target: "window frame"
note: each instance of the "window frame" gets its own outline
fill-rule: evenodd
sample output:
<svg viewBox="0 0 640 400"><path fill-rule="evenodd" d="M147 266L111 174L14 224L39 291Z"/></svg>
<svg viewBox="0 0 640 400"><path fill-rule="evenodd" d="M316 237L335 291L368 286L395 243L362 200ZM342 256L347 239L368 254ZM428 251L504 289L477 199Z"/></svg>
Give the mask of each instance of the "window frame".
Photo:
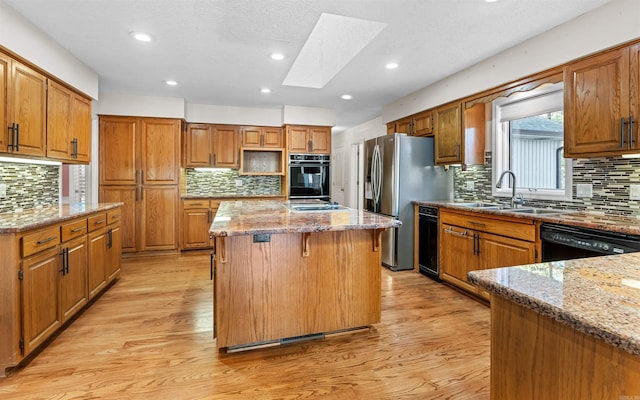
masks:
<svg viewBox="0 0 640 400"><path fill-rule="evenodd" d="M501 97L494 100L491 105L492 109L491 131L492 143L492 195L496 197L506 197L510 198L512 194L511 179L507 177L501 188L496 187L497 182L501 174L505 170L510 169L509 162L509 133L505 133L502 128L503 122L501 122L501 108L507 105L522 101L527 99L541 96L553 93L564 89L563 82L557 83L546 83L530 91L514 93L507 97ZM570 201L572 198L572 175L573 159L569 158L565 158L565 164L564 189L546 189L516 188L516 193L522 193L524 199L539 200ZM538 115L532 112L531 116Z"/></svg>

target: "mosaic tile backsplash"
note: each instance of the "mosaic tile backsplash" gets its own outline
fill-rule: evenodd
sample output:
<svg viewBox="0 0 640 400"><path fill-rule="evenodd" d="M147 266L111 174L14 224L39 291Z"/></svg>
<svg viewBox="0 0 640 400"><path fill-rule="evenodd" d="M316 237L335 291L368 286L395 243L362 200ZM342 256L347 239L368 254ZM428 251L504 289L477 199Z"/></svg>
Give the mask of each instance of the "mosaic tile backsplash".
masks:
<svg viewBox="0 0 640 400"><path fill-rule="evenodd" d="M640 184L640 159L630 159L605 157L589 159L573 159L572 201L563 202L539 200L527 200L526 205L536 207L550 207L590 211L604 214L629 216L640 218L640 201L630 200L629 193L630 184ZM496 198L492 196L491 178L492 180L491 155L487 153L484 166L468 166L465 172L459 167L454 167L454 198L466 201L505 201L505 198ZM576 184L592 184L593 190L593 198L576 198ZM475 187L473 191L466 190L466 181L473 181Z"/></svg>
<svg viewBox="0 0 640 400"><path fill-rule="evenodd" d="M239 175L238 170L216 171L199 171L189 168L185 170L186 174L186 195L211 196L218 194L234 194L239 196L260 195L281 195L281 176L255 176ZM242 186L236 187L236 180L242 180Z"/></svg>
<svg viewBox="0 0 640 400"><path fill-rule="evenodd" d="M7 188L5 198L0 199L0 212L6 212L13 211L20 208L27 209L58 204L59 202L59 192L60 166L54 165L43 165L3 162L0 162L0 183L6 184Z"/></svg>

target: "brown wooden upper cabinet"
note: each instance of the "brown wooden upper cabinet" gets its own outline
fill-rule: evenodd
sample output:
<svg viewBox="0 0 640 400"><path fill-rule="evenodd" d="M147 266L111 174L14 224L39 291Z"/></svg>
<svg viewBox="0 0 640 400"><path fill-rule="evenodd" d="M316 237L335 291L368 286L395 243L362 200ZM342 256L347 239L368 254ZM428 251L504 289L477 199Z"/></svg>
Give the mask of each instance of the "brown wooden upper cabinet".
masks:
<svg viewBox="0 0 640 400"><path fill-rule="evenodd" d="M331 154L331 127L325 126L302 126L286 125L287 141L287 148L290 153L304 153L327 154Z"/></svg>
<svg viewBox="0 0 640 400"><path fill-rule="evenodd" d="M4 152L19 155L46 156L46 105L47 77L4 54L0 52L0 119L3 123L0 135L0 152Z"/></svg>
<svg viewBox="0 0 640 400"><path fill-rule="evenodd" d="M261 148L274 148L281 149L283 146L283 137L282 128L276 127L248 127L246 126L241 128L242 142L242 147Z"/></svg>
<svg viewBox="0 0 640 400"><path fill-rule="evenodd" d="M188 124L187 127L185 141L185 152L183 162L183 167L212 167L239 168L239 142L240 128L235 126L204 124Z"/></svg>
<svg viewBox="0 0 640 400"><path fill-rule="evenodd" d="M567 65L564 72L565 80L564 99L565 121L565 157L592 157L640 152L638 119L640 115L640 44L637 44L603 53Z"/></svg>
<svg viewBox="0 0 640 400"><path fill-rule="evenodd" d="M90 100L81 96L62 85L50 80L47 95L47 142L46 153L47 157L70 163L89 163L91 151L91 104Z"/></svg>
<svg viewBox="0 0 640 400"><path fill-rule="evenodd" d="M433 114L432 110L428 110L387 124L387 134L400 133L417 136L430 136L434 134L433 123Z"/></svg>
<svg viewBox="0 0 640 400"><path fill-rule="evenodd" d="M460 102L454 102L437 108L434 113L435 123L435 164L454 164L463 163L462 138L462 106Z"/></svg>

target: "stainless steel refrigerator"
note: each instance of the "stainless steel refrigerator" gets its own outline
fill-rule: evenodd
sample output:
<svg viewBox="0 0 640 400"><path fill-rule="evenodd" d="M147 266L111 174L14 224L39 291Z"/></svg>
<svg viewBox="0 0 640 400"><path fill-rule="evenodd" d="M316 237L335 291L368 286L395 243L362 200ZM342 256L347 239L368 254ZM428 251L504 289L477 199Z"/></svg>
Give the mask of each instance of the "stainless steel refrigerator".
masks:
<svg viewBox="0 0 640 400"><path fill-rule="evenodd" d="M389 229L383 233L382 252L382 264L395 271L413 269L414 257L414 200L449 200L453 198L453 171L445 171L443 167L434 165L434 139L430 137L415 137L396 133L365 141L365 185L364 202L366 210L399 219L403 223L399 228Z"/></svg>

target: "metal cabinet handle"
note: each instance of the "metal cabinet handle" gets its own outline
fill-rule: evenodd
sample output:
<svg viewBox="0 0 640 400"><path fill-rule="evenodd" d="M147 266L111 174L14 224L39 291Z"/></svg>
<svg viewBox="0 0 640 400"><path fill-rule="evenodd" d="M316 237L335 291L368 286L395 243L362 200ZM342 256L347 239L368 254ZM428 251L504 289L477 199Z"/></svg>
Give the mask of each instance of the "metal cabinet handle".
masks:
<svg viewBox="0 0 640 400"><path fill-rule="evenodd" d="M465 237L469 234L468 233L466 230L462 232L458 232L454 230L451 228L446 228L445 230L445 234L446 233L452 234L458 236Z"/></svg>
<svg viewBox="0 0 640 400"><path fill-rule="evenodd" d="M107 248L109 248L109 249L113 247L113 230L111 229L109 229L107 233L108 237Z"/></svg>
<svg viewBox="0 0 640 400"><path fill-rule="evenodd" d="M626 122L624 117L622 117L621 120L621 148L625 149L624 148L625 140L625 128Z"/></svg>
<svg viewBox="0 0 640 400"><path fill-rule="evenodd" d="M57 238L57 237L53 236L55 237L49 237L45 239L37 241L36 244L39 245L45 244L52 241L53 240Z"/></svg>
<svg viewBox="0 0 640 400"><path fill-rule="evenodd" d="M58 272L61 272L63 276L66 275L66 248L63 248L60 254L62 257L62 269Z"/></svg>
<svg viewBox="0 0 640 400"><path fill-rule="evenodd" d="M19 152L19 124L16 123L15 128L15 138L16 136L15 145L15 151L18 152Z"/></svg>
<svg viewBox="0 0 640 400"><path fill-rule="evenodd" d="M103 220L94 221L94 225L99 225L107 221L105 219L101 219Z"/></svg>
<svg viewBox="0 0 640 400"><path fill-rule="evenodd" d="M456 142L455 155L456 160L460 158L460 145L461 144L457 143Z"/></svg>
<svg viewBox="0 0 640 400"><path fill-rule="evenodd" d="M72 151L71 158L77 159L78 157L78 140L79 139L75 138L71 140L72 146Z"/></svg>
<svg viewBox="0 0 640 400"><path fill-rule="evenodd" d="M79 232L85 229L85 227L83 226L81 227L75 228L71 230L71 233L74 233Z"/></svg>
<svg viewBox="0 0 640 400"><path fill-rule="evenodd" d="M487 224L475 221L468 221L468 223L476 226L485 227L486 225Z"/></svg>
<svg viewBox="0 0 640 400"><path fill-rule="evenodd" d="M634 145L633 136L633 123L635 122L632 115L630 115L628 124L629 126L629 144L632 149Z"/></svg>
<svg viewBox="0 0 640 400"><path fill-rule="evenodd" d="M15 125L17 124L13 123L12 124L9 128L7 129L11 131L11 143L7 145L7 148L13 150L15 150Z"/></svg>

